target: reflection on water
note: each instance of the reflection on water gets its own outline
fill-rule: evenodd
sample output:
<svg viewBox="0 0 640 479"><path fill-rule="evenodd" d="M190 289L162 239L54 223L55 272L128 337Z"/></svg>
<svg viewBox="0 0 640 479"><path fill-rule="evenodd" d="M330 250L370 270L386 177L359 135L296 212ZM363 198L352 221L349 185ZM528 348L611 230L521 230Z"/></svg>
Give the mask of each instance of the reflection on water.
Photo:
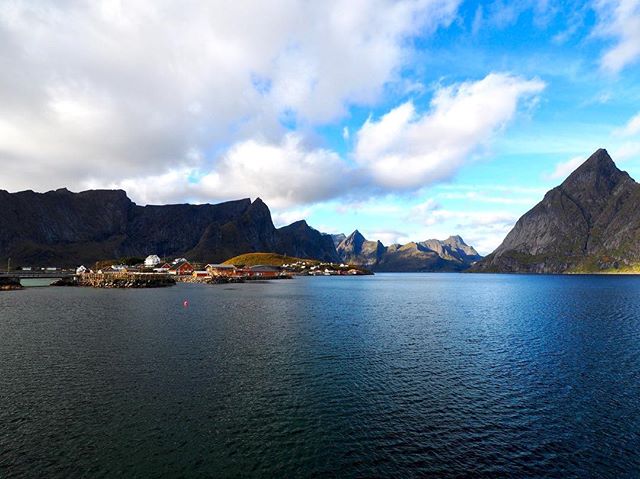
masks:
<svg viewBox="0 0 640 479"><path fill-rule="evenodd" d="M34 288L0 295L0 476L208 476L343 476L604 477L634 476L640 465L640 277L458 275L454 274L386 275L356 278L300 278L290 281L222 286L181 285L160 290L98 290L74 288Z"/></svg>

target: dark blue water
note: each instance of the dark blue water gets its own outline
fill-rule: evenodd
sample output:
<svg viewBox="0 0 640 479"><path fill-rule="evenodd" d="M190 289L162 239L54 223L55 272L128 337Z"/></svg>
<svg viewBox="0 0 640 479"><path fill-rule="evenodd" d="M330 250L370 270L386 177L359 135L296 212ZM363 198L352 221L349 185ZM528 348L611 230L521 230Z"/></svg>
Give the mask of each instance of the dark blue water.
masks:
<svg viewBox="0 0 640 479"><path fill-rule="evenodd" d="M460 477L638 477L640 469L640 277L434 275L380 275L364 278L300 278L290 281L222 286L183 285L159 290L97 290L73 288L38 288L0 293L0 477L198 477L221 476L326 477L419 476Z"/></svg>

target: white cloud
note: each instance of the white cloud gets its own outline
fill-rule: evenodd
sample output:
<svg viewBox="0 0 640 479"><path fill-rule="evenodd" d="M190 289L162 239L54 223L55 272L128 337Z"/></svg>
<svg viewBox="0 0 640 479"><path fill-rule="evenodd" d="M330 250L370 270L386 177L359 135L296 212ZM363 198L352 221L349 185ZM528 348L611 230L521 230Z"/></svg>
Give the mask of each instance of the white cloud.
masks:
<svg viewBox="0 0 640 479"><path fill-rule="evenodd" d="M249 140L234 145L220 160L213 171L200 179L197 188L207 197L229 198L254 195L258 193L274 207L283 207L316 202L339 196L350 184L351 173L337 153L326 149L316 148L306 148L299 136L294 134L287 134L280 144L272 144L256 140Z"/></svg>
<svg viewBox="0 0 640 479"><path fill-rule="evenodd" d="M395 108L377 120L369 119L358 132L354 159L363 168L368 170L375 183L384 188L398 191L415 189L450 177L462 167L479 147L484 145L513 118L519 103L523 98L530 98L543 90L546 84L539 80L528 80L506 74L493 73L481 80L441 88L435 93L430 110L423 114L419 113L412 102L405 103Z"/></svg>
<svg viewBox="0 0 640 479"><path fill-rule="evenodd" d="M627 137L631 136L640 135L640 113L635 115L635 116L631 118L625 126L615 131L614 133L619 136L623 136Z"/></svg>
<svg viewBox="0 0 640 479"><path fill-rule="evenodd" d="M620 162L628 160L635 158L640 158L640 141L630 141L620 144L614 151L613 155L616 160Z"/></svg>
<svg viewBox="0 0 640 479"><path fill-rule="evenodd" d="M215 162L205 168L186 163L170 169L167 173L136 176L107 185L125 188L140 202L160 202L176 198L181 188L185 197L198 201L206 201L259 196L276 209L315 203L341 197L349 201L343 207L352 209L372 196L415 191L447 178L469 161L477 148L485 144L513 117L520 98L529 96L544 87L538 80L524 80L507 75L492 74L477 82L444 87L435 92L431 112L421 116L416 113L412 104L406 103L390 111L377 122L368 119L358 132L354 163L349 162L334 151L307 144L299 133L288 133L278 142L265 138L240 141L227 148ZM191 155L192 163L203 162L201 153L194 149ZM165 178L170 178L172 183L165 188L146 187L165 183ZM94 177L91 186L99 184Z"/></svg>
<svg viewBox="0 0 640 479"><path fill-rule="evenodd" d="M313 211L313 207L307 207L305 208L287 209L282 211L276 210L271 211L272 215L272 219L275 226L279 227L288 225L300 220L305 220L311 215Z"/></svg>
<svg viewBox="0 0 640 479"><path fill-rule="evenodd" d="M94 179L86 183L86 187L105 187L126 189L135 201L143 204L168 202L186 198L193 202L219 201L238 198L259 196L274 208L285 208L327 200L339 195L347 189L352 173L336 153L326 149L306 147L298 134L286 134L280 144L254 139L236 143L222 156L209 173L203 175L196 169L185 167L172 169L163 174L130 178L105 185Z"/></svg>
<svg viewBox="0 0 640 479"><path fill-rule="evenodd" d="M311 126L340 117L350 105L375 105L387 83L399 80L399 72L412 56L411 38L450 24L461 0L376 0L368 1L334 0L315 2L293 0L252 2L149 0L104 0L92 2L0 2L0 162L12 165L4 170L0 187L44 189L64 185L73 187L98 178L105 184L143 175L152 176L183 168L205 168L226 145L259 137L278 144L284 131L278 120L285 115ZM199 161L188 155L192 150L202 152Z"/></svg>
<svg viewBox="0 0 640 479"><path fill-rule="evenodd" d="M420 221L428 223L433 216L430 214L433 212L440 209L440 205L432 198L428 198L427 200L412 207L410 213L411 221L415 221L416 217Z"/></svg>
<svg viewBox="0 0 640 479"><path fill-rule="evenodd" d="M556 164L555 168L546 178L556 180L564 179L568 176L578 167L585 161L585 157L581 156L577 156L563 162Z"/></svg>
<svg viewBox="0 0 640 479"><path fill-rule="evenodd" d="M640 0L595 0L595 7L599 20L594 33L599 36L613 38L614 45L607 50L601 59L601 66L606 72L617 73L626 67L636 62L640 57Z"/></svg>

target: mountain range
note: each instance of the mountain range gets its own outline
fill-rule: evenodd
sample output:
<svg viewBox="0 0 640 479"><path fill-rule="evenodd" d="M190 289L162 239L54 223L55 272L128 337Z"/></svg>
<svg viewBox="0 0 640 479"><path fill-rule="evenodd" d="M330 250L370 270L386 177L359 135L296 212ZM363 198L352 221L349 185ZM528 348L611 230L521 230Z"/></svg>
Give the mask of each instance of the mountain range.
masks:
<svg viewBox="0 0 640 479"><path fill-rule="evenodd" d="M379 241L369 241L357 230L348 236L340 235L333 236L334 241L340 240L336 248L339 255L344 262L355 264L380 272L416 272L439 271L462 271L467 269L482 258L473 247L466 244L460 236L452 236L442 241L434 239L418 242L411 242L403 245L397 244L386 246Z"/></svg>
<svg viewBox="0 0 640 479"><path fill-rule="evenodd" d="M613 271L629 269L640 263L640 187L626 172L619 170L606 150L600 148L581 165L560 185L547 192L542 200L520 218L497 249L473 267L471 271L484 272L519 272L542 273L593 272Z"/></svg>
<svg viewBox="0 0 640 479"><path fill-rule="evenodd" d="M123 190L93 190L74 194L65 188L45 193L26 191L11 194L0 189L0 259L4 264L10 257L14 265L34 265L76 266L82 263L91 264L97 260L153 254L164 256L185 256L195 261L218 262L243 253L267 251L334 262L340 260L331 237L322 234L301 221L282 228L275 228L267 205L259 199L251 202L248 198L214 205L189 205L139 206L132 202Z"/></svg>
<svg viewBox="0 0 640 479"><path fill-rule="evenodd" d="M380 241L368 241L357 231L348 236L323 234L301 221L279 228L274 227L269 209L262 200L245 199L217 204L192 205L186 204L155 206L139 206L132 202L123 190L93 190L77 193L61 189L44 193L29 191L11 193L0 189L0 262L5 263L10 257L14 266L74 266L93 263L99 260L126 257L143 257L152 253L165 257L186 257L199 262L219 262L244 253L267 252L331 262L347 262L378 271L459 271L467 268L481 257L457 235L444 241L430 240L418 243L384 246Z"/></svg>

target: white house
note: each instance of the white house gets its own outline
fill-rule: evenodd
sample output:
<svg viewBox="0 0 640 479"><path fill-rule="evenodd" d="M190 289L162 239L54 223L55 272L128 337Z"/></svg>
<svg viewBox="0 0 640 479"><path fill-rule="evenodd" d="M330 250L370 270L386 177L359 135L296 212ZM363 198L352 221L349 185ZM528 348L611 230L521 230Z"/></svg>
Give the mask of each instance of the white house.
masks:
<svg viewBox="0 0 640 479"><path fill-rule="evenodd" d="M76 269L76 274L82 274L87 272L88 271L86 267L82 265Z"/></svg>
<svg viewBox="0 0 640 479"><path fill-rule="evenodd" d="M152 268L158 265L162 262L158 255L150 255L145 259L144 263L145 267L150 268Z"/></svg>

